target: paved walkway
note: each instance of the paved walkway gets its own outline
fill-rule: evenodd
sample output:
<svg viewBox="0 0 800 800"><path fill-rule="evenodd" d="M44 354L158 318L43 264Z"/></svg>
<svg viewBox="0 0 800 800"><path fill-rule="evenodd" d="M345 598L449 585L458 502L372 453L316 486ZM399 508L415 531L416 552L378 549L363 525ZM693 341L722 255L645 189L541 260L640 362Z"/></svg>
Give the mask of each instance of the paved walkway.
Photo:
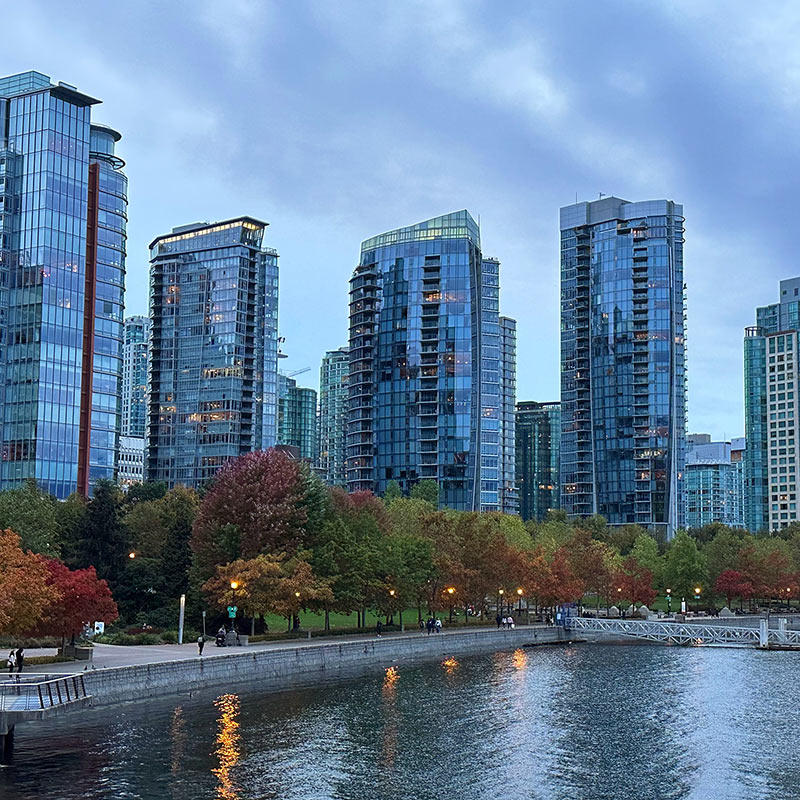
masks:
<svg viewBox="0 0 800 800"><path fill-rule="evenodd" d="M118 646L103 644L95 644L92 662L68 662L26 667L25 672L55 673L59 674L81 672L85 669L99 669L198 658L197 643L180 644L169 645ZM231 647L217 648L213 640L207 641L202 658L217 658L256 651L307 646L319 646L335 643L357 642L374 639L376 635L362 634L346 636L316 637L309 639L294 639L254 643L244 647ZM495 631L496 627L476 626L473 628L460 628L446 629L430 636L444 636L460 634L469 631ZM396 632L383 634L384 639L399 637L423 637L429 634L414 631L402 633ZM27 656L56 655L56 649L33 649L24 651ZM532 625L531 628L546 628L542 625Z"/></svg>

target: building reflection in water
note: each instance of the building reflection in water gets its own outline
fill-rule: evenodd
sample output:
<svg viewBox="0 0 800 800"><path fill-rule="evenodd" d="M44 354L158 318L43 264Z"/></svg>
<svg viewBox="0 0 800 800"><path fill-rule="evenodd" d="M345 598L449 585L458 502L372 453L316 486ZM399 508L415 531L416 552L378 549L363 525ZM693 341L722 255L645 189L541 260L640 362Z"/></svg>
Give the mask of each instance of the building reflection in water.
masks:
<svg viewBox="0 0 800 800"><path fill-rule="evenodd" d="M219 697L214 701L214 705L219 713L215 755L219 766L212 769L212 773L217 777L218 783L216 797L220 800L239 800L239 795L233 781L232 773L240 758L239 742L240 738L238 717L240 712L240 700L237 694L227 694Z"/></svg>

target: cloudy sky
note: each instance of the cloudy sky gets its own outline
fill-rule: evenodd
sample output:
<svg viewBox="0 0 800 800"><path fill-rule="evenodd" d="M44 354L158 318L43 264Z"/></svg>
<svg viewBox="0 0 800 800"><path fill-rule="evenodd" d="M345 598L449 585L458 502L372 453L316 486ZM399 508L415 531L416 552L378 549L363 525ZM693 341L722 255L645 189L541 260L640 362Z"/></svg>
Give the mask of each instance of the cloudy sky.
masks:
<svg viewBox="0 0 800 800"><path fill-rule="evenodd" d="M457 2L391 2L218 0L64 3L59 0L31 0L4 5L1 74L36 69L103 100L93 116L124 133L118 152L126 160L130 186L127 313L147 313L147 243L175 225L247 214L269 221L268 243L281 253L281 333L286 337L287 369L312 368L298 380L315 387L322 352L346 343L347 282L364 237L466 206L481 222L484 253L501 258L501 311L519 320L518 398L544 400L558 398L558 208L576 200L596 199L600 191L632 200L668 198L685 204L688 299L690 429L728 437L742 434L742 333L758 306L776 301L778 280L798 274L795 206L800 168L800 4L773 2Z"/></svg>

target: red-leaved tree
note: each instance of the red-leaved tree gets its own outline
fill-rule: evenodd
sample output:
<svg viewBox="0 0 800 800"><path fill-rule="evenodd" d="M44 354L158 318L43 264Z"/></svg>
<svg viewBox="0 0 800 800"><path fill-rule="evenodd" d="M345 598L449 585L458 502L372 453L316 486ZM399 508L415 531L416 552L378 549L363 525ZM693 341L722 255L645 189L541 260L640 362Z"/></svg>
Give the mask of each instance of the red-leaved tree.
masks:
<svg viewBox="0 0 800 800"><path fill-rule="evenodd" d="M52 600L45 609L41 620L33 631L34 635L59 636L63 639L72 639L83 630L84 625L99 621L109 624L118 618L117 606L106 581L98 578L94 567L76 570L71 570L58 560L42 558L48 572L47 583L55 591L56 599Z"/></svg>
<svg viewBox="0 0 800 800"><path fill-rule="evenodd" d="M725 596L729 609L732 604L732 599L735 597L750 598L753 594L753 584L741 571L728 569L722 572L715 583L714 589L716 593Z"/></svg>
<svg viewBox="0 0 800 800"><path fill-rule="evenodd" d="M204 497L193 527L192 544L198 577L204 580L212 576L217 565L229 563L239 558L250 559L261 553L292 554L296 552L304 536L307 514L303 503L305 487L298 462L293 461L280 451L272 449L246 454L226 464L216 475L213 486Z"/></svg>

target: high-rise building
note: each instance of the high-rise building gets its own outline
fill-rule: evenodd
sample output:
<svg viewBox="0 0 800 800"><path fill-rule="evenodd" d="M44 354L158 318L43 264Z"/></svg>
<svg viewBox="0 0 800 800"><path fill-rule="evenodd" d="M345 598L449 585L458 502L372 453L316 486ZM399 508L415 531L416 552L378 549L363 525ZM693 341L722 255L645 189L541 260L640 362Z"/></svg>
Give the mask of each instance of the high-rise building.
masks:
<svg viewBox="0 0 800 800"><path fill-rule="evenodd" d="M120 436L118 482L123 491L127 492L130 487L144 481L145 449L145 437L136 437Z"/></svg>
<svg viewBox="0 0 800 800"><path fill-rule="evenodd" d="M146 395L147 385L150 321L146 316L132 316L125 319L122 353L123 358L121 435L127 437L144 437L146 432L147 414Z"/></svg>
<svg viewBox="0 0 800 800"><path fill-rule="evenodd" d="M122 318L124 301L127 181L114 148L121 134L92 122L91 108L99 102L65 83L52 84L48 76L33 71L0 79L0 381L3 419L0 431L0 488L14 488L33 478L46 491L62 499L76 490L88 496L96 479L115 479L120 426Z"/></svg>
<svg viewBox="0 0 800 800"><path fill-rule="evenodd" d="M299 387L293 378L279 374L278 379L279 394L278 407L278 428L277 443L297 448L299 457L312 463L316 462L317 444L317 394L314 389Z"/></svg>
<svg viewBox="0 0 800 800"><path fill-rule="evenodd" d="M800 277L780 281L780 298L778 303L756 309L756 325L746 329L744 343L745 407L745 432L747 444L745 455L745 526L752 532L778 530L797 520L798 466L797 446L800 417L796 400L800 375Z"/></svg>
<svg viewBox="0 0 800 800"><path fill-rule="evenodd" d="M151 338L146 472L148 479L198 488L210 479L227 461L248 452L273 446L276 441L277 415L277 359L278 253L262 245L267 224L246 216L216 223L197 223L176 228L151 242L150 298Z"/></svg>
<svg viewBox="0 0 800 800"><path fill-rule="evenodd" d="M683 522L683 473L685 460L686 390L684 327L683 206L664 200L631 203L612 196L592 202L581 202L561 209L561 379L562 397L561 484L562 506L572 518L601 514L612 525L640 523L661 539L669 539Z"/></svg>
<svg viewBox="0 0 800 800"><path fill-rule="evenodd" d="M742 454L745 450L745 440L741 438L726 442L712 442L708 434L693 434L687 437L687 457L685 471L686 528L697 528L717 522L736 528L744 528L744 495Z"/></svg>
<svg viewBox="0 0 800 800"><path fill-rule="evenodd" d="M370 490L383 494L389 481L396 481L405 492L420 480L433 479L440 485L440 505L461 510L501 510L502 468L501 336L499 310L499 261L482 257L479 226L467 211L460 211L376 236L362 243L359 263L350 282L350 352L347 479L349 491Z"/></svg>
<svg viewBox="0 0 800 800"><path fill-rule="evenodd" d="M501 401L500 415L501 423L501 481L500 510L506 513L519 514L519 497L516 480L515 425L516 395L516 320L500 315L501 345L501 356L499 368L501 379L500 385Z"/></svg>
<svg viewBox="0 0 800 800"><path fill-rule="evenodd" d="M320 369L320 379L317 468L324 481L332 486L345 487L347 479L346 468L346 436L349 368L349 347L342 347L337 350L326 351Z"/></svg>
<svg viewBox="0 0 800 800"><path fill-rule="evenodd" d="M559 458L561 434L561 408L559 402L520 401L516 407L516 479L519 492L520 513L523 519L543 520L548 511L558 509L560 505L559 478Z"/></svg>

